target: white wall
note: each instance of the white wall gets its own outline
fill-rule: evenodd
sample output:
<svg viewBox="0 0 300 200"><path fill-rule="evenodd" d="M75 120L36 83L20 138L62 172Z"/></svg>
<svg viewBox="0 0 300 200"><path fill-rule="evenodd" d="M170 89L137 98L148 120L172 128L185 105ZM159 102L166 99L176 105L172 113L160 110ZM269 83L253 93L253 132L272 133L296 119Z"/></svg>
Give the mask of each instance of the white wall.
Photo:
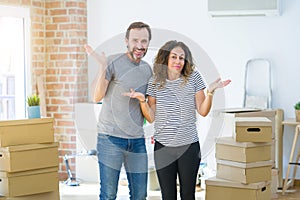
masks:
<svg viewBox="0 0 300 200"><path fill-rule="evenodd" d="M244 81L244 71L247 60L259 57L266 58L271 61L272 71L273 108L282 108L284 111L285 118L294 117L293 105L300 99L299 85L300 61L299 57L300 47L300 28L299 24L300 14L300 1L296 0L282 0L282 15L275 17L238 17L212 18L208 16L207 9L207 1L203 1L187 0L183 1L155 0L148 1L142 0L112 0L108 1L100 0L88 0L88 41L92 46L96 47L100 45L114 37L124 33L128 25L134 21L143 21L149 24L152 28L166 30L170 30L182 34L199 45L207 54L214 64L221 77L233 79L231 85L225 89L226 107L242 107ZM287 128L285 132L284 143L284 168L288 161L293 132L293 128Z"/></svg>

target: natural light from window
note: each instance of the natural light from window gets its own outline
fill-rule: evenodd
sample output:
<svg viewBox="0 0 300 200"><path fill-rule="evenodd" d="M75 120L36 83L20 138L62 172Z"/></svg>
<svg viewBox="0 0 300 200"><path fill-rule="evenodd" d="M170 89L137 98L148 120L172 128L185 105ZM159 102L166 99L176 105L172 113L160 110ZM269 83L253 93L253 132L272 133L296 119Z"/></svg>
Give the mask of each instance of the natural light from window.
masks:
<svg viewBox="0 0 300 200"><path fill-rule="evenodd" d="M1 11L0 20L0 87L0 120L13 119L20 119L25 118L26 114L26 100L25 96L26 92L26 65L25 42L26 39L25 34L26 29L25 18L21 16L14 16L18 14L18 10L11 9L9 13L7 8L5 13ZM4 8L0 6L0 11Z"/></svg>

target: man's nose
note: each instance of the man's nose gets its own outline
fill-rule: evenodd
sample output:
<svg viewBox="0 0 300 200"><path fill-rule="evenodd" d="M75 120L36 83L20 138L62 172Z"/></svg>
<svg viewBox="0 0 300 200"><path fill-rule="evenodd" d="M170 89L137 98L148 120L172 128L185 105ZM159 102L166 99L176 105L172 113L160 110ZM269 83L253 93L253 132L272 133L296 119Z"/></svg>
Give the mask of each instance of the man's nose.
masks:
<svg viewBox="0 0 300 200"><path fill-rule="evenodd" d="M136 47L140 49L144 47L143 46L141 42L139 40L136 45Z"/></svg>

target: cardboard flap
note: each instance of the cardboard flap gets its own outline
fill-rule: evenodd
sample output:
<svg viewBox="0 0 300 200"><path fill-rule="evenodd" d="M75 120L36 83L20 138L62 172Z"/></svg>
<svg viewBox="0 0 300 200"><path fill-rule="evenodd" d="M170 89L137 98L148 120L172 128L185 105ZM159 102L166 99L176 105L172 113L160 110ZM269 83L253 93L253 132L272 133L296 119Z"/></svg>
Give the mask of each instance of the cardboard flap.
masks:
<svg viewBox="0 0 300 200"><path fill-rule="evenodd" d="M234 138L232 137L218 137L220 138L216 138L216 144L220 144L234 146L246 148L253 147L263 146L272 145L272 142L236 142Z"/></svg>
<svg viewBox="0 0 300 200"><path fill-rule="evenodd" d="M52 167L40 169L32 170L17 172L10 172L0 171L0 177L4 177L6 178L13 177L24 176L36 174L39 174L51 172L58 172L58 166L54 167Z"/></svg>
<svg viewBox="0 0 300 200"><path fill-rule="evenodd" d="M54 122L54 119L52 118L32 118L34 119L30 119L14 120L1 120L0 123L0 129L1 131L1 127L9 126L26 125L35 124L52 123Z"/></svg>
<svg viewBox="0 0 300 200"><path fill-rule="evenodd" d="M34 144L18 145L6 147L0 147L0 152L13 152L24 151L40 149L51 148L58 148L59 143L57 142L53 142L55 143L50 143L46 144L48 143L40 144Z"/></svg>
<svg viewBox="0 0 300 200"><path fill-rule="evenodd" d="M273 163L273 161L272 160L266 161L252 162L248 163L234 162L236 161L222 160L216 159L216 162L219 164L231 166L235 167L244 168L251 168L260 167L269 166L271 167Z"/></svg>
<svg viewBox="0 0 300 200"><path fill-rule="evenodd" d="M255 108L249 108L243 107L245 108L229 108L217 110L220 112L227 113L239 113L252 112L256 112L261 111L261 109Z"/></svg>
<svg viewBox="0 0 300 200"><path fill-rule="evenodd" d="M236 126L251 126L255 127L262 126L272 126L272 121L265 117L236 117L235 120Z"/></svg>

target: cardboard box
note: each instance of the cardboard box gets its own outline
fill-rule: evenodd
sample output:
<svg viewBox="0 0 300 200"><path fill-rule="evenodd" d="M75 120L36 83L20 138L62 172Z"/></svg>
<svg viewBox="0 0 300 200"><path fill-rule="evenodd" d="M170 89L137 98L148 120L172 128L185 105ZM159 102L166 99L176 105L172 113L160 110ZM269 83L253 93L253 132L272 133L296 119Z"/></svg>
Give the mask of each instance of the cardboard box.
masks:
<svg viewBox="0 0 300 200"><path fill-rule="evenodd" d="M36 144L20 145L5 147L0 147L0 171L13 172L23 171L35 169L45 168L57 166L59 165L58 152L58 143L52 143L48 144Z"/></svg>
<svg viewBox="0 0 300 200"><path fill-rule="evenodd" d="M259 109L243 108L226 108L228 109L224 109L214 110L213 112L214 120L219 120L217 121L223 122L222 133L221 135L232 135L235 131L235 123L234 119L237 117L265 117L269 119L271 121L272 125L272 138L275 139L275 130L276 130L275 126L276 120L275 122L276 110L267 110L269 109L263 110Z"/></svg>
<svg viewBox="0 0 300 200"><path fill-rule="evenodd" d="M217 168L216 177L219 178L246 184L264 181L270 181L271 179L271 173L272 161L264 161L252 163L243 163L230 161L222 160L217 160Z"/></svg>
<svg viewBox="0 0 300 200"><path fill-rule="evenodd" d="M272 177L270 189L271 189L271 197L274 198L278 198L277 189L278 191L278 176L279 172L277 168L273 168L271 174L272 172Z"/></svg>
<svg viewBox="0 0 300 200"><path fill-rule="evenodd" d="M267 161L271 160L271 147L272 143L264 143L242 142L237 142L231 137L221 137L216 139L216 158L222 160L227 160L239 162L243 162L247 163L252 162Z"/></svg>
<svg viewBox="0 0 300 200"><path fill-rule="evenodd" d="M214 177L206 180L206 191L205 195L206 195L205 199L208 200L267 200L271 199L270 184L270 182L261 182L248 184L244 184L220 179Z"/></svg>
<svg viewBox="0 0 300 200"><path fill-rule="evenodd" d="M17 197L6 197L2 196L2 198L0 195L0 200L60 200L60 195L58 190L56 191L43 193L30 195L23 196Z"/></svg>
<svg viewBox="0 0 300 200"><path fill-rule="evenodd" d="M3 147L17 145L31 144L42 143L54 143L54 126L53 128L54 118L33 118L35 119L13 120L8 120L0 121L0 147Z"/></svg>
<svg viewBox="0 0 300 200"><path fill-rule="evenodd" d="M58 167L49 168L19 172L9 173L11 172L0 172L0 196L14 197L41 193L55 191L59 190Z"/></svg>
<svg viewBox="0 0 300 200"><path fill-rule="evenodd" d="M276 168L276 161L275 163L276 157L276 146L275 148L276 140L274 139L272 139L271 152L272 167L272 168Z"/></svg>
<svg viewBox="0 0 300 200"><path fill-rule="evenodd" d="M264 117L236 117L235 120L236 127L235 128L234 137L237 142L272 142L272 124L270 120Z"/></svg>

